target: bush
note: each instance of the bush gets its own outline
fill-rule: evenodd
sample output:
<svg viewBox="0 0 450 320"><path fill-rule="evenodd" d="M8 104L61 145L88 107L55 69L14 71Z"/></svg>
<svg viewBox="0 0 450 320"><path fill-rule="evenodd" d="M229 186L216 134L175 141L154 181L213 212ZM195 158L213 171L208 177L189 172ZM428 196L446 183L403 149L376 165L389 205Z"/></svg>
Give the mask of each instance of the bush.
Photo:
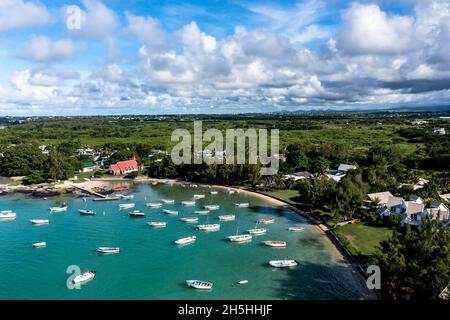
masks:
<svg viewBox="0 0 450 320"><path fill-rule="evenodd" d="M135 171L131 172L126 175L125 174L125 178L130 179L135 179L138 175L139 174L138 171Z"/></svg>

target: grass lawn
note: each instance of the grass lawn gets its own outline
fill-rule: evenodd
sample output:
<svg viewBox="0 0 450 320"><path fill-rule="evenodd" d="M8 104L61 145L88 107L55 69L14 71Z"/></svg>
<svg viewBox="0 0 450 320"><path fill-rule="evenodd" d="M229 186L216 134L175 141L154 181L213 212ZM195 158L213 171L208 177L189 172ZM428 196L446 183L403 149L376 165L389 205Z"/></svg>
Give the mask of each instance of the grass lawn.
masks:
<svg viewBox="0 0 450 320"><path fill-rule="evenodd" d="M334 232L340 240L344 243L351 254L358 258L367 258L373 256L376 252L376 248L382 240L386 240L394 231L390 228L379 226L372 226L361 223L359 224L350 224L343 226L339 226L333 229Z"/></svg>
<svg viewBox="0 0 450 320"><path fill-rule="evenodd" d="M275 191L261 192L261 193L278 198L288 203L294 205L298 203L294 200L298 197L299 194L297 190L279 190Z"/></svg>

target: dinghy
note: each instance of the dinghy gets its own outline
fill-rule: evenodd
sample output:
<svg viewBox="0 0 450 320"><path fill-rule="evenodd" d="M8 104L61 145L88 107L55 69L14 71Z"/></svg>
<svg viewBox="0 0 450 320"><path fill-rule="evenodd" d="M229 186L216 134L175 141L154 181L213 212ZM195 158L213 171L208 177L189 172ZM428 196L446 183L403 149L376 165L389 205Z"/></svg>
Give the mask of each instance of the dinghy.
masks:
<svg viewBox="0 0 450 320"><path fill-rule="evenodd" d="M48 224L49 222L49 220L45 219L32 219L29 221L33 224L37 225Z"/></svg>
<svg viewBox="0 0 450 320"><path fill-rule="evenodd" d="M211 212L208 210L198 210L200 211L196 211L193 213L200 215L207 215Z"/></svg>
<svg viewBox="0 0 450 320"><path fill-rule="evenodd" d="M139 211L139 210L135 210L129 213L130 218L131 217L144 217L145 215L145 213Z"/></svg>
<svg viewBox="0 0 450 320"><path fill-rule="evenodd" d="M205 198L205 195L201 194L194 194L193 198L196 199L201 199Z"/></svg>
<svg viewBox="0 0 450 320"><path fill-rule="evenodd" d="M84 271L79 275L77 276L72 280L74 284L79 284L87 282L91 280L95 277L96 273L96 271L90 270L86 271Z"/></svg>
<svg viewBox="0 0 450 320"><path fill-rule="evenodd" d="M220 221L234 221L235 219L235 215L233 214L229 214L231 215L219 215L218 217Z"/></svg>
<svg viewBox="0 0 450 320"><path fill-rule="evenodd" d="M229 189L227 189L227 193L230 194L234 194L235 192L235 190Z"/></svg>
<svg viewBox="0 0 450 320"><path fill-rule="evenodd" d="M234 242L243 242L252 240L252 235L248 234L243 234L245 235L238 235L228 236L229 241Z"/></svg>
<svg viewBox="0 0 450 320"><path fill-rule="evenodd" d="M234 205L240 208L249 207L249 203L237 203Z"/></svg>
<svg viewBox="0 0 450 320"><path fill-rule="evenodd" d="M298 266L298 262L296 260L290 259L286 259L284 260L275 260L269 261L269 263L272 267L281 268L285 268Z"/></svg>
<svg viewBox="0 0 450 320"><path fill-rule="evenodd" d="M192 243L196 241L196 236L192 236L190 237L182 238L175 241L175 244L180 245L188 244Z"/></svg>
<svg viewBox="0 0 450 320"><path fill-rule="evenodd" d="M158 222L154 221L156 222L148 222L147 224L152 227L166 227L167 223L168 222Z"/></svg>
<svg viewBox="0 0 450 320"><path fill-rule="evenodd" d="M86 210L80 209L78 210L80 214L85 215L95 215L96 213L96 211L92 210Z"/></svg>
<svg viewBox="0 0 450 320"><path fill-rule="evenodd" d="M272 219L264 218L262 219L260 219L256 222L263 224L270 224L274 223L275 219L271 218Z"/></svg>
<svg viewBox="0 0 450 320"><path fill-rule="evenodd" d="M266 246L275 247L285 247L287 246L287 242L283 241L279 241L267 240L268 241L264 241L264 243Z"/></svg>
<svg viewBox="0 0 450 320"><path fill-rule="evenodd" d="M175 202L175 200L171 199L161 199L161 202L165 204L174 204Z"/></svg>
<svg viewBox="0 0 450 320"><path fill-rule="evenodd" d="M210 194L212 195L216 195L219 193L216 191L210 191Z"/></svg>
<svg viewBox="0 0 450 320"><path fill-rule="evenodd" d="M162 203L146 203L146 206L152 208L160 208L162 205Z"/></svg>
<svg viewBox="0 0 450 320"><path fill-rule="evenodd" d="M103 198L94 198L93 201L96 202L101 202L114 201L119 200L119 197L113 197L107 196Z"/></svg>
<svg viewBox="0 0 450 320"><path fill-rule="evenodd" d="M261 228L256 228L252 229L249 229L248 232L249 234L256 235L260 235L265 234L267 233L267 229Z"/></svg>
<svg viewBox="0 0 450 320"><path fill-rule="evenodd" d="M203 231L216 231L220 230L220 224L206 224L202 225L199 225L197 226L198 230Z"/></svg>
<svg viewBox="0 0 450 320"><path fill-rule="evenodd" d="M97 250L98 253L105 254L115 254L120 252L120 248L118 247L98 247Z"/></svg>
<svg viewBox="0 0 450 320"><path fill-rule="evenodd" d="M16 217L16 213L10 210L5 210L0 212L0 219L15 219Z"/></svg>
<svg viewBox="0 0 450 320"><path fill-rule="evenodd" d="M238 284L247 284L248 282L248 280L241 280L236 283Z"/></svg>
<svg viewBox="0 0 450 320"><path fill-rule="evenodd" d="M205 205L204 208L211 211L214 210L218 210L220 209L220 205Z"/></svg>
<svg viewBox="0 0 450 320"><path fill-rule="evenodd" d="M168 210L166 209L162 211L165 213L171 215L178 215L178 211L172 210Z"/></svg>
<svg viewBox="0 0 450 320"><path fill-rule="evenodd" d="M190 287L195 288L195 289L208 290L212 289L213 285L212 283L200 280L186 280L186 282L189 288Z"/></svg>
<svg viewBox="0 0 450 320"><path fill-rule="evenodd" d="M31 245L35 248L41 248L46 246L46 242L36 242L38 243L34 243Z"/></svg>
<svg viewBox="0 0 450 320"><path fill-rule="evenodd" d="M120 198L126 200L134 199L134 195L121 195L121 194L117 196Z"/></svg>
<svg viewBox="0 0 450 320"><path fill-rule="evenodd" d="M193 223L198 222L199 218L198 220L198 217L184 217L179 220L186 222L187 223Z"/></svg>
<svg viewBox="0 0 450 320"><path fill-rule="evenodd" d="M185 206L193 206L197 203L194 201L182 201L181 204Z"/></svg>
<svg viewBox="0 0 450 320"><path fill-rule="evenodd" d="M295 232L300 232L304 231L304 227L298 226L293 226L295 227L290 227L289 226L288 231Z"/></svg>
<svg viewBox="0 0 450 320"><path fill-rule="evenodd" d="M67 211L67 206L63 205L62 206L56 207L51 207L49 208L50 212L60 212Z"/></svg>
<svg viewBox="0 0 450 320"><path fill-rule="evenodd" d="M135 207L135 204L134 203L130 203L128 204L121 204L117 205L119 206L119 209L123 210L127 209L131 209Z"/></svg>

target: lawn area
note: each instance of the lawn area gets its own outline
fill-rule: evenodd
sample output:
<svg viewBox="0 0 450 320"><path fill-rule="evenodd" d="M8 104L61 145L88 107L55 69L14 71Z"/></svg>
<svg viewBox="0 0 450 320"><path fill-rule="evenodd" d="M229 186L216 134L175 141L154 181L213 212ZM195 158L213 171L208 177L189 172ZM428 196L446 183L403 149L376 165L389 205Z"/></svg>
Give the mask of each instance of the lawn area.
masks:
<svg viewBox="0 0 450 320"><path fill-rule="evenodd" d="M372 226L361 223L359 224L350 224L343 226L339 226L333 229L334 232L337 236L346 246L352 255L358 258L365 258L373 256L376 252L376 248L382 240L386 240L394 231L390 228L379 226Z"/></svg>
<svg viewBox="0 0 450 320"><path fill-rule="evenodd" d="M296 196L297 198L299 194L297 190L277 190L275 191L261 192L261 193L278 198L292 205L298 204L297 203L295 200Z"/></svg>

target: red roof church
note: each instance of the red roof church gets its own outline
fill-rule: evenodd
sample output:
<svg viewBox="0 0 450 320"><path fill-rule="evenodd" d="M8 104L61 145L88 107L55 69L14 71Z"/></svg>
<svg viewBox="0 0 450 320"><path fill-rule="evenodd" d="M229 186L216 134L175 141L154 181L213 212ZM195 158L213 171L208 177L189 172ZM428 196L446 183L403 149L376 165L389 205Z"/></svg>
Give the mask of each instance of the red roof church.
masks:
<svg viewBox="0 0 450 320"><path fill-rule="evenodd" d="M116 175L127 174L131 172L139 170L138 169L138 165L137 160L134 159L126 161L121 161L111 165L110 166L109 170L111 174Z"/></svg>

